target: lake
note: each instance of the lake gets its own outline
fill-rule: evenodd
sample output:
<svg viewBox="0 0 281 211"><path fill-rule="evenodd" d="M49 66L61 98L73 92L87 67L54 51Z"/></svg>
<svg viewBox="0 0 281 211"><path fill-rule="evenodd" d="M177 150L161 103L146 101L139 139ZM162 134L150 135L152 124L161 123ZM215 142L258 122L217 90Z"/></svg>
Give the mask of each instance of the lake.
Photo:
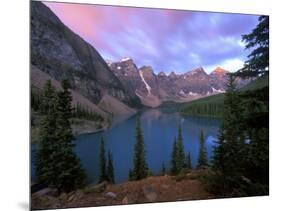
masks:
<svg viewBox="0 0 281 211"><path fill-rule="evenodd" d="M206 139L205 143L207 148L208 158L210 160L217 135L222 120L218 118L200 117L190 117L192 116L182 117L176 112L163 109L149 109L139 113L140 117L146 150L146 158L149 168L154 175L160 174L163 162L167 170L170 166L170 162L174 137L177 136L178 126L180 124L182 128L183 141L186 153L191 152L192 166L196 166L199 149L199 139L200 131L203 130ZM133 152L135 140L135 125L137 114L127 119L117 123L105 131L93 134L86 134L80 135L76 138L74 151L80 159L87 175L89 183L97 183L99 175L99 152L100 140L102 136L104 137L106 150L110 150L113 155L114 170L116 183L120 183L128 180L128 176L129 168L133 168ZM31 158L32 162L31 171L32 180L36 180L34 157L36 149L36 145L31 145Z"/></svg>

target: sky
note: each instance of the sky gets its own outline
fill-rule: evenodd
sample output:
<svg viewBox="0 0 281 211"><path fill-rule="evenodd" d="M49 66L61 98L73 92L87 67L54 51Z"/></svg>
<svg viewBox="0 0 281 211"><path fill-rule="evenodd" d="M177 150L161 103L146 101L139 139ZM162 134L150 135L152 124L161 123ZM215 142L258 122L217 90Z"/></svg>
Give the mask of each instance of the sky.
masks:
<svg viewBox="0 0 281 211"><path fill-rule="evenodd" d="M197 67L203 67L208 74L219 66L229 71L235 71L242 67L250 51L244 49L245 44L241 40L241 35L250 33L258 22L258 16L252 15L219 13L156 9L125 7L62 3L44 2L59 18L64 24L90 44L101 54L104 59L115 62L127 57L132 58L138 67L145 65L150 65L157 74L161 71L168 73L173 71L179 74L187 72Z"/></svg>

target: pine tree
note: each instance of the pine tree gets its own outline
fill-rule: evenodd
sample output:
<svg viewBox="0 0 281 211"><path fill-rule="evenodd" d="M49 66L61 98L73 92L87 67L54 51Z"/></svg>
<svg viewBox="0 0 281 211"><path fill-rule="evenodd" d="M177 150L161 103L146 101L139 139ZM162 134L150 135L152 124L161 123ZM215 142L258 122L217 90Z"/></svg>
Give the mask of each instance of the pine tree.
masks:
<svg viewBox="0 0 281 211"><path fill-rule="evenodd" d="M148 171L149 173L147 162L146 164L145 155L145 147L142 133L140 119L141 118L137 117L136 124L136 130L135 128L136 133L135 138L136 136L136 142L134 148L134 165L133 172L135 180L139 180L144 178L148 176Z"/></svg>
<svg viewBox="0 0 281 211"><path fill-rule="evenodd" d="M166 170L164 162L162 164L162 175L165 175L166 174Z"/></svg>
<svg viewBox="0 0 281 211"><path fill-rule="evenodd" d="M108 181L113 184L115 183L114 175L114 171L113 160L112 154L109 150L108 155L108 160L107 169L107 173Z"/></svg>
<svg viewBox="0 0 281 211"><path fill-rule="evenodd" d="M243 133L243 122L241 105L240 98L237 92L234 80L234 76L231 74L228 79L227 90L224 101L224 115L223 124L219 132L217 144L214 151L212 162L212 168L214 172L213 178L211 179L213 188L216 194L223 196L239 196L243 195L244 190L240 189L239 184L244 183L241 179L243 175L242 169L243 169L244 164L243 160L248 156L244 153L245 145L245 139Z"/></svg>
<svg viewBox="0 0 281 211"><path fill-rule="evenodd" d="M185 155L183 142L182 133L181 127L179 124L178 133L177 143L178 153L178 157L177 159L179 171L181 171L183 169L185 161Z"/></svg>
<svg viewBox="0 0 281 211"><path fill-rule="evenodd" d="M175 137L174 139L172 152L171 165L171 173L173 174L177 174L179 173L178 160L178 149L177 140Z"/></svg>
<svg viewBox="0 0 281 211"><path fill-rule="evenodd" d="M40 141L38 145L38 148L36 156L36 172L39 182L44 183L42 184L52 185L55 178L55 176L53 173L52 159L51 155L55 149L55 145L57 141L56 133L54 132L57 128L56 113L56 94L53 86L52 85L50 80L48 80L45 85L43 90L42 103L40 109L45 115L40 124Z"/></svg>
<svg viewBox="0 0 281 211"><path fill-rule="evenodd" d="M105 150L104 141L103 137L101 138L100 147L99 159L100 171L99 182L107 181L108 180L106 172L106 161Z"/></svg>
<svg viewBox="0 0 281 211"><path fill-rule="evenodd" d="M52 85L50 80L47 80L44 86L43 91L42 101L39 107L40 112L45 115L48 115L50 111L51 108L54 108L55 100L55 90L53 86Z"/></svg>
<svg viewBox="0 0 281 211"><path fill-rule="evenodd" d="M85 180L86 176L84 171L78 158L72 150L75 145L73 142L74 138L72 132L70 119L72 116L72 99L70 91L70 85L67 79L62 79L61 83L62 91L57 92L57 102L56 106L57 114L57 121L56 136L58 139L56 146L57 147L53 154L53 161L52 165L55 167L57 177L55 181L55 187L57 187L59 191L67 192L83 187L85 184Z"/></svg>
<svg viewBox="0 0 281 211"><path fill-rule="evenodd" d="M69 90L69 85L66 80L62 80L61 85L63 90L57 93L53 89L50 81L46 83L42 105L43 111L46 115L42 122L40 129L41 142L39 146L37 157L37 174L40 181L51 187L57 188L59 192L68 192L83 187L85 184L85 177L86 177L79 160L72 150L73 144L73 138L70 122L70 120L72 113L71 103L72 99Z"/></svg>
<svg viewBox="0 0 281 211"><path fill-rule="evenodd" d="M269 69L269 16L260 16L258 25L253 29L251 33L246 35L242 35L242 41L246 42L246 44L245 49L248 50L254 48L254 50L248 55L248 59L245 63L243 69L239 70L238 75L246 77L254 77L268 74Z"/></svg>
<svg viewBox="0 0 281 211"><path fill-rule="evenodd" d="M128 175L129 181L131 181L135 180L135 177L132 169L130 167Z"/></svg>
<svg viewBox="0 0 281 211"><path fill-rule="evenodd" d="M241 120L242 116L241 111L242 111L240 101L235 82L235 78L233 74L229 74L229 76L227 84L227 90L225 94L224 103L224 128L226 132L225 136L226 140L230 140L237 139L237 138L240 134L241 126Z"/></svg>
<svg viewBox="0 0 281 211"><path fill-rule="evenodd" d="M251 142L246 147L248 151L243 153L248 155L244 160L246 164L242 168L245 175L252 180L260 183L266 186L268 192L269 176L269 87L264 87L264 88L241 94L241 102L243 103L244 111L243 121L246 134ZM244 67L240 70L238 75L248 77L261 77L269 75L269 16L259 16L259 22L250 34L242 36L243 41L245 41L247 50L253 49L248 56L248 61L245 62Z"/></svg>
<svg viewBox="0 0 281 211"><path fill-rule="evenodd" d="M31 108L35 111L39 111L41 102L42 100L41 94L38 90L34 89L31 88Z"/></svg>
<svg viewBox="0 0 281 211"><path fill-rule="evenodd" d="M71 94L69 90L70 86L69 82L65 79L62 79L61 84L63 90L57 93L58 97L57 105L56 110L57 108L57 128L57 135L60 141L61 142L66 143L71 145L74 138L72 132L70 119L72 118L73 111L72 104L71 106L72 99Z"/></svg>
<svg viewBox="0 0 281 211"><path fill-rule="evenodd" d="M178 136L174 140L172 153L171 164L171 173L174 174L178 174L186 167L185 163L186 159L184 149L182 134L181 126L179 124L178 132Z"/></svg>
<svg viewBox="0 0 281 211"><path fill-rule="evenodd" d="M219 171L222 173L226 172L225 171L225 166L226 158L225 158L227 151L226 153L225 143L226 145L224 134L224 129L223 125L222 125L219 130L218 135L218 139L216 142L216 144L213 150L212 164L212 168L215 172Z"/></svg>
<svg viewBox="0 0 281 211"><path fill-rule="evenodd" d="M201 129L200 136L200 145L199 152L198 161L197 168L204 167L202 166L207 166L208 164L207 157L207 153L205 145L205 139L203 131Z"/></svg>
<svg viewBox="0 0 281 211"><path fill-rule="evenodd" d="M185 164L185 168L189 170L192 169L191 155L190 152L186 155Z"/></svg>
<svg viewBox="0 0 281 211"><path fill-rule="evenodd" d="M245 92L238 92L235 85L235 79L231 73L228 81L226 94L224 100L224 108L223 125L219 132L217 144L214 150L214 154L212 162L212 169L214 173L213 177L210 179L212 187L216 194L223 196L238 196L261 195L268 194L269 165L268 156L269 141L268 132L269 125L268 122L268 111L269 107L268 94L268 87L255 90L249 90ZM237 72L234 76L251 77L263 77L269 74L269 16L260 16L259 23L251 33L247 35L243 35L243 39L246 43L246 49L254 49L250 54L242 69ZM250 183L245 184L246 177Z"/></svg>
<svg viewBox="0 0 281 211"><path fill-rule="evenodd" d="M227 156L225 156L225 160L227 163L227 168L224 170L229 172L229 174L238 174L241 170L242 166L241 160L244 156L242 149L243 149L245 145L243 133L244 128L242 118L243 120L241 102L241 98L239 97L235 82L235 77L230 73L229 78L227 85L227 90L225 94L224 105L224 114L223 125L224 133L223 135L226 141L225 146L224 145L226 152Z"/></svg>

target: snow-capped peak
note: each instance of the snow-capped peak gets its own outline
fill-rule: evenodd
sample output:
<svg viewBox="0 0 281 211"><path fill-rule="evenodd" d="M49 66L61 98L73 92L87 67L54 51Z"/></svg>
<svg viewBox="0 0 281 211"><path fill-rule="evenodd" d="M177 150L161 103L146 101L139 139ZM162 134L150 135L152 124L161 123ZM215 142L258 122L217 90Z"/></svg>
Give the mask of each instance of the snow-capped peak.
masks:
<svg viewBox="0 0 281 211"><path fill-rule="evenodd" d="M131 58L127 57L122 59L121 58L121 62L123 62L127 61L132 60Z"/></svg>

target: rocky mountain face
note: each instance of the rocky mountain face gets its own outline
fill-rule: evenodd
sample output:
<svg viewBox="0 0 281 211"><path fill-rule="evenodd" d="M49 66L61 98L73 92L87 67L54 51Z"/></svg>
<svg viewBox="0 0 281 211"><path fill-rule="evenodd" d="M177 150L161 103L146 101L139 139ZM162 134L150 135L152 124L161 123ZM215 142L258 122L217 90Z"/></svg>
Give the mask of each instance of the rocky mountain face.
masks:
<svg viewBox="0 0 281 211"><path fill-rule="evenodd" d="M129 92L134 92L141 100L144 105L152 107L156 107L165 101L172 101L183 102L216 94L225 92L226 88L227 76L229 72L219 67L209 74L206 73L202 67L197 68L182 74L177 74L173 71L167 76L163 71L156 75L150 66L144 66L138 69L131 58L127 58L117 62L112 62L108 65L112 71L122 82L125 88ZM237 78L237 83L238 87L242 87L250 81Z"/></svg>
<svg viewBox="0 0 281 211"><path fill-rule="evenodd" d="M126 58L118 62L109 62L108 64L115 76L119 78L128 93L134 94L133 93L137 95L141 101L143 105L155 107L161 104L159 93L158 81L157 77L150 66L144 66L139 69L137 67L134 63L132 59Z"/></svg>
<svg viewBox="0 0 281 211"><path fill-rule="evenodd" d="M39 69L48 74L54 79L59 80L63 77L68 78L71 84L73 90L77 91L91 101L96 104L101 100L104 95L109 95L129 105L137 105L140 101L135 93L124 88L122 84L116 75L112 73L107 64L98 52L90 45L64 25L49 8L40 2L32 1L31 4L31 63Z"/></svg>

